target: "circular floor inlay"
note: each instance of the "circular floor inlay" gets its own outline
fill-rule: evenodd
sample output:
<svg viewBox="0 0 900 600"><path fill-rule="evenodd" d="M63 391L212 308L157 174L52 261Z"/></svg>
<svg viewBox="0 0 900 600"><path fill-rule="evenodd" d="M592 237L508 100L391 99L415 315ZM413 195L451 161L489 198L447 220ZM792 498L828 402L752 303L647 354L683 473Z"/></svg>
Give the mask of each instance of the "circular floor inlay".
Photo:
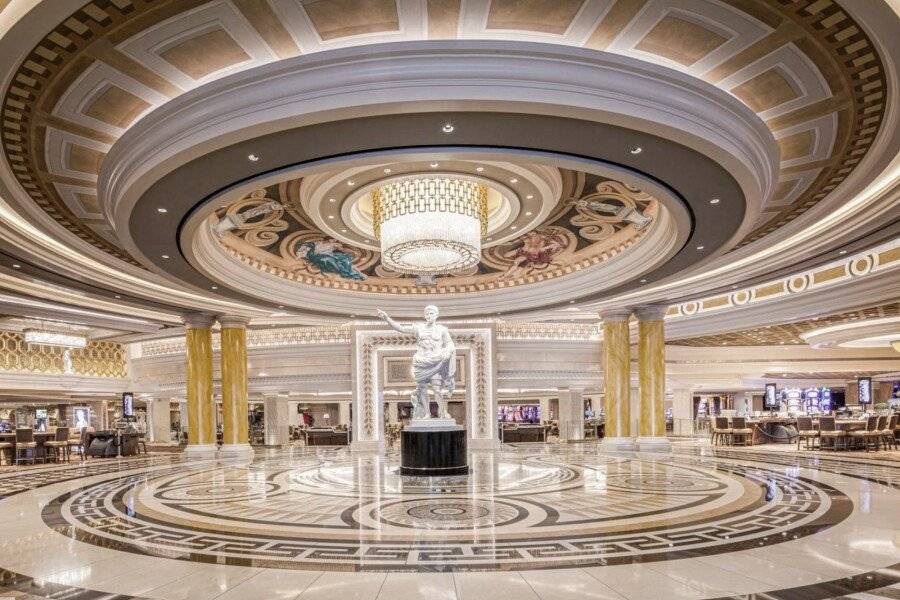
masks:
<svg viewBox="0 0 900 600"><path fill-rule="evenodd" d="M845 518L852 506L848 498L835 489L779 471L720 462L627 458L590 452L472 454L472 474L467 477L421 479L400 477L396 472L396 457L356 457L346 454L260 459L250 465L226 464L202 468L158 468L123 477L114 474L54 500L44 510L45 521L81 541L117 549L172 558L296 569L462 570L551 568L641 562L724 552L786 541L818 531Z"/></svg>

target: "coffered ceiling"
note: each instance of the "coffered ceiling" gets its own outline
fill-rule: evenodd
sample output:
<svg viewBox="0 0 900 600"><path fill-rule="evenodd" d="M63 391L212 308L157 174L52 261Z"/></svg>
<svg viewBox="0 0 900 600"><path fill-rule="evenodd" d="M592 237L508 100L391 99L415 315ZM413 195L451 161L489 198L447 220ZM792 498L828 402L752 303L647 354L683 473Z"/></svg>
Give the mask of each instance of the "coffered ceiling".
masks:
<svg viewBox="0 0 900 600"><path fill-rule="evenodd" d="M349 46L394 41L470 38L534 41L575 46L621 54L673 68L712 83L741 100L767 124L781 149L777 190L742 244L762 238L816 205L852 173L867 154L881 126L887 101L884 68L874 43L840 3L833 0L531 0L267 0L94 0L54 23L47 23L47 33L22 61L3 92L2 149L18 181L32 201L63 226L87 242L122 260L137 263L123 248L97 197L96 183L103 160L113 143L143 116L186 91L229 74L293 56Z"/></svg>
<svg viewBox="0 0 900 600"><path fill-rule="evenodd" d="M669 341L670 345L701 347L718 346L764 346L787 345L804 345L808 343L800 336L804 333L830 325L845 323L862 322L866 320L900 315L900 302L886 304L799 321L777 324L713 335L681 339Z"/></svg>

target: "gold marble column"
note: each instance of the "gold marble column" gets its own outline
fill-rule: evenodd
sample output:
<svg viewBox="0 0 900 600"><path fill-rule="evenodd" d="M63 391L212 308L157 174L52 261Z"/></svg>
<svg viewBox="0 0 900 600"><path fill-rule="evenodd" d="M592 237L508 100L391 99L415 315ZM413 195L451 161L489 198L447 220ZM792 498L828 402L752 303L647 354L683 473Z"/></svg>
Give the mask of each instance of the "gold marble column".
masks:
<svg viewBox="0 0 900 600"><path fill-rule="evenodd" d="M215 319L211 314L195 313L183 317L186 328L187 394L188 429L188 445L185 450L186 455L197 457L207 457L214 456L217 450L216 437L215 407L213 399L213 361L211 327Z"/></svg>
<svg viewBox="0 0 900 600"><path fill-rule="evenodd" d="M639 436L637 440L638 448L643 451L650 450L668 451L670 447L666 434L664 408L665 386L665 348L664 319L668 306L664 305L650 305L636 308L635 313L638 319L638 358L640 402Z"/></svg>
<svg viewBox="0 0 900 600"><path fill-rule="evenodd" d="M612 309L601 312L603 324L603 342L602 351L604 378L605 434L601 445L618 450L633 450L634 443L630 425L630 346L629 325L630 309Z"/></svg>
<svg viewBox="0 0 900 600"><path fill-rule="evenodd" d="M220 369L223 415L223 443L219 454L224 457L252 457L253 451L249 444L248 403L246 330L249 320L242 317L220 316Z"/></svg>

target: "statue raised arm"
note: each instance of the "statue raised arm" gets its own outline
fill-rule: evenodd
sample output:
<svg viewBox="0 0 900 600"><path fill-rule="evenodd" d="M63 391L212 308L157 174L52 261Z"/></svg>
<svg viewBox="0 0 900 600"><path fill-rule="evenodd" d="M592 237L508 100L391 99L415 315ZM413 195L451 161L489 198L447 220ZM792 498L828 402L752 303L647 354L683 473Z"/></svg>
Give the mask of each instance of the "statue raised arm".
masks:
<svg viewBox="0 0 900 600"><path fill-rule="evenodd" d="M415 326L411 324L407 325L403 325L394 320L384 311L380 309L377 309L377 313L378 317L385 321L387 325L399 333L408 334L415 334L416 330Z"/></svg>

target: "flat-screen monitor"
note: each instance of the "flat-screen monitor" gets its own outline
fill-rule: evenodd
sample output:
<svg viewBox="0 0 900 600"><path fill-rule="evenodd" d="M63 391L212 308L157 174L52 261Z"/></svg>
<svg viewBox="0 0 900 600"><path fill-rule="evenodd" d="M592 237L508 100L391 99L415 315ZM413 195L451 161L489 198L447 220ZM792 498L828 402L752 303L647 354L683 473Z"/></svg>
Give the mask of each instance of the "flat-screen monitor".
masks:
<svg viewBox="0 0 900 600"><path fill-rule="evenodd" d="M122 401L123 417L133 417L133 393L129 392L122 393Z"/></svg>
<svg viewBox="0 0 900 600"><path fill-rule="evenodd" d="M780 402L777 396L777 384L773 383L767 383L765 387L765 392L764 403L766 408L771 409L776 409L780 407Z"/></svg>
<svg viewBox="0 0 900 600"><path fill-rule="evenodd" d="M858 397L860 405L872 403L872 381L870 377L858 378Z"/></svg>

